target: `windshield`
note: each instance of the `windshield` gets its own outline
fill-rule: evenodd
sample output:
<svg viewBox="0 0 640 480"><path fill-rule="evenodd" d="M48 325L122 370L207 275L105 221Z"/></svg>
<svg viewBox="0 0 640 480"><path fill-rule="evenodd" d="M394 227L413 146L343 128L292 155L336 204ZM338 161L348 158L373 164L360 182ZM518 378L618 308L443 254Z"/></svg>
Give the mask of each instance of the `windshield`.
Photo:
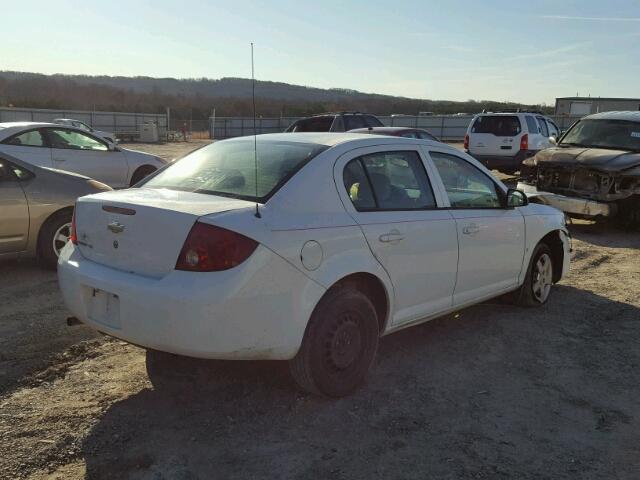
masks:
<svg viewBox="0 0 640 480"><path fill-rule="evenodd" d="M560 141L559 146L577 146L597 148L604 148L636 151L640 151L640 122L636 122L623 120L610 120L586 119L578 122L570 129Z"/></svg>
<svg viewBox="0 0 640 480"><path fill-rule="evenodd" d="M292 142L261 141L258 135L257 146L257 159L258 181L256 196L256 169L254 159L254 137L248 137L238 140L216 142L189 154L160 172L143 184L144 188L163 188L231 197L264 203L271 196L290 178L311 159L328 147L316 144Z"/></svg>

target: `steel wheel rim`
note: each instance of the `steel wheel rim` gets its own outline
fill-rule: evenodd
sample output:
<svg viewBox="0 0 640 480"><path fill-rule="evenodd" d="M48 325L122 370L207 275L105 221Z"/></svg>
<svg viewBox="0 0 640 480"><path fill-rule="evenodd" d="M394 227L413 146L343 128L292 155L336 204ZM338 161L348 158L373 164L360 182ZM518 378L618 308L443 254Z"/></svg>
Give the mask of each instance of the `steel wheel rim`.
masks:
<svg viewBox="0 0 640 480"><path fill-rule="evenodd" d="M336 374L350 370L357 362L362 353L364 345L364 341L357 316L349 313L344 313L329 335L325 344L325 364L328 368L328 370Z"/></svg>
<svg viewBox="0 0 640 480"><path fill-rule="evenodd" d="M541 303L545 302L549 296L553 280L552 281L553 273L552 262L550 257L547 253L543 253L536 262L532 274L533 275L532 288L533 294L537 301Z"/></svg>
<svg viewBox="0 0 640 480"><path fill-rule="evenodd" d="M71 223L65 223L59 227L56 231L53 236L52 244L53 250L56 256L59 257L61 251L69 240L71 233Z"/></svg>

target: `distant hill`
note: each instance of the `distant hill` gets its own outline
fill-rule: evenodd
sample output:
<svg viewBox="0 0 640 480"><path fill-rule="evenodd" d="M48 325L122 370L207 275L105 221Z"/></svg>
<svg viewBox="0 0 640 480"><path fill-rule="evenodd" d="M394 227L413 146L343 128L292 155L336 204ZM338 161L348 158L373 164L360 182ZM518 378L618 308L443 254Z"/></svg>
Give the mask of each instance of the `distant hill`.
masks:
<svg viewBox="0 0 640 480"><path fill-rule="evenodd" d="M206 118L214 107L219 116L238 116L251 114L251 80L242 78L196 79L108 76L66 75L60 74L48 75L24 72L0 71L0 106L12 105L19 107L151 112L162 112L170 106L175 115L197 119ZM428 100L367 93L346 89L325 89L295 85L280 82L256 81L257 110L261 116L293 116L340 110L354 110L365 111L380 115L399 114L416 114L420 111L430 111L436 113L478 112L484 108L491 109L524 107L533 108L538 106L488 101L474 101L460 102L440 100Z"/></svg>

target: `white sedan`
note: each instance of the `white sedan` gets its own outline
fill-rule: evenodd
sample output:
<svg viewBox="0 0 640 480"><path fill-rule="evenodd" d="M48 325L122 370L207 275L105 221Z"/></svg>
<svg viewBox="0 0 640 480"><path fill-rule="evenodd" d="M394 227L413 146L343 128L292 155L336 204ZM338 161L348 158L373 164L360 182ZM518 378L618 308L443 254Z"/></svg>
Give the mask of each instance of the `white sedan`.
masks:
<svg viewBox="0 0 640 480"><path fill-rule="evenodd" d="M116 137L114 133L94 129L94 128L83 122L78 120L65 118L58 118L53 120L53 123L63 125L71 126L86 131L104 139L111 143L115 143Z"/></svg>
<svg viewBox="0 0 640 480"><path fill-rule="evenodd" d="M344 133L294 133L257 136L257 171L254 162L254 136L221 141L192 153L134 188L83 197L77 203L72 239L61 253L58 268L59 282L66 304L78 319L102 332L157 351L195 357L225 359L289 359L293 376L305 390L331 396L343 396L355 390L364 380L377 352L378 337L505 293L518 305L537 306L546 303L552 287L569 269L570 238L561 212L553 208L528 202L524 193L508 189L474 158L444 144L433 141Z"/></svg>
<svg viewBox="0 0 640 480"><path fill-rule="evenodd" d="M166 161L156 156L123 148L78 128L63 126L49 123L16 122L12 123L0 123L0 150L33 165L58 169L80 174L99 181L115 188L125 188L135 184L154 171L166 165Z"/></svg>

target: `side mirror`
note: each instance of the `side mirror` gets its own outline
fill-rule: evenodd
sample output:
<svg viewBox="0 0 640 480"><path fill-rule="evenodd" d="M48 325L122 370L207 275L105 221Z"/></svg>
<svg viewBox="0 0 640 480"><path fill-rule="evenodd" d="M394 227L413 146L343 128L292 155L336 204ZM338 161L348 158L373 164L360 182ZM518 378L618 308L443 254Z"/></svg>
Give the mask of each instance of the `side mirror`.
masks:
<svg viewBox="0 0 640 480"><path fill-rule="evenodd" d="M525 193L520 190L510 188L507 192L507 208L512 208L516 207L525 206L529 204L528 199Z"/></svg>
<svg viewBox="0 0 640 480"><path fill-rule="evenodd" d="M556 145L557 143L557 137L555 136L551 136L550 135L549 140L552 145Z"/></svg>
<svg viewBox="0 0 640 480"><path fill-rule="evenodd" d="M107 142L107 146L109 151L117 151L118 149L116 144L111 142Z"/></svg>

